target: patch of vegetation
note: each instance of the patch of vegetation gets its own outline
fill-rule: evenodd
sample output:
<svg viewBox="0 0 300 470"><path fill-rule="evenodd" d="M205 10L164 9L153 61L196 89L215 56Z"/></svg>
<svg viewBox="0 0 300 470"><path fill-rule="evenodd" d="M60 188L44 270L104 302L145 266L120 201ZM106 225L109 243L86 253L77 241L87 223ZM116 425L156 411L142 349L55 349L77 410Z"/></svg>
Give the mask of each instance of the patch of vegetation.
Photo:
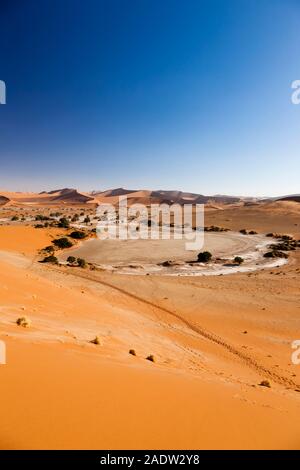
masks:
<svg viewBox="0 0 300 470"><path fill-rule="evenodd" d="M150 361L154 363L155 361L154 355L150 355L146 357L146 360Z"/></svg>
<svg viewBox="0 0 300 470"><path fill-rule="evenodd" d="M96 336L93 340L90 341L91 343L97 345L101 345L101 341L99 337L100 336Z"/></svg>
<svg viewBox="0 0 300 470"><path fill-rule="evenodd" d="M264 387L271 388L271 385L269 380L262 380L259 384L259 385Z"/></svg>
<svg viewBox="0 0 300 470"><path fill-rule="evenodd" d="M295 246L294 244L286 243L281 243L277 244L273 244L269 245L269 249L270 248L275 251L280 251L278 250L285 251L295 251L297 245Z"/></svg>
<svg viewBox="0 0 300 470"><path fill-rule="evenodd" d="M67 258L67 262L70 264L74 264L76 262L76 258L74 256L70 256Z"/></svg>
<svg viewBox="0 0 300 470"><path fill-rule="evenodd" d="M84 268L88 265L87 264L86 260L81 258L77 258L77 263L79 267Z"/></svg>
<svg viewBox="0 0 300 470"><path fill-rule="evenodd" d="M11 219L11 221L18 221L19 219L20 218L16 215L14 215Z"/></svg>
<svg viewBox="0 0 300 470"><path fill-rule="evenodd" d="M69 248L73 246L72 242L66 237L61 237L63 238L56 239L51 242L57 247L61 249Z"/></svg>
<svg viewBox="0 0 300 470"><path fill-rule="evenodd" d="M225 232L230 231L230 229L222 227L211 225L212 226L208 226L204 227L204 231L207 232Z"/></svg>
<svg viewBox="0 0 300 470"><path fill-rule="evenodd" d="M78 239L83 239L87 237L85 236L87 236L85 232L79 231L74 231L69 235L71 238Z"/></svg>
<svg viewBox="0 0 300 470"><path fill-rule="evenodd" d="M52 255L50 255L46 257L41 261L44 263L49 263L58 264L58 260L56 256Z"/></svg>
<svg viewBox="0 0 300 470"><path fill-rule="evenodd" d="M70 223L68 219L65 217L61 217L63 218L60 218L58 225L59 228L66 228L66 229L70 227Z"/></svg>
<svg viewBox="0 0 300 470"><path fill-rule="evenodd" d="M130 349L129 351L129 355L130 354L134 356L136 356L136 351L134 349Z"/></svg>
<svg viewBox="0 0 300 470"><path fill-rule="evenodd" d="M280 251L272 250L274 251L266 252L263 256L266 258L283 258L287 259L288 258L288 254L285 253Z"/></svg>
<svg viewBox="0 0 300 470"><path fill-rule="evenodd" d="M35 220L38 221L47 221L51 219L47 216L41 215L43 214L39 214L35 216Z"/></svg>
<svg viewBox="0 0 300 470"><path fill-rule="evenodd" d="M58 217L62 215L60 212L53 212L55 213L50 213L50 217Z"/></svg>
<svg viewBox="0 0 300 470"><path fill-rule="evenodd" d="M19 326L21 326L25 328L29 328L31 325L31 319L30 321L27 317L23 316L25 317L20 317L16 320L16 324Z"/></svg>
<svg viewBox="0 0 300 470"><path fill-rule="evenodd" d="M242 258L243 257L237 256L234 258L234 262L239 265L241 265L244 261L244 259Z"/></svg>
<svg viewBox="0 0 300 470"><path fill-rule="evenodd" d="M248 233L246 229L241 229L240 232L242 234L247 235Z"/></svg>
<svg viewBox="0 0 300 470"><path fill-rule="evenodd" d="M50 246L46 246L42 251L44 251L48 253L54 253L54 248L51 244Z"/></svg>
<svg viewBox="0 0 300 470"><path fill-rule="evenodd" d="M206 251L199 253L197 259L198 257L198 262L202 262L206 263L210 261L212 257L212 254L210 252Z"/></svg>

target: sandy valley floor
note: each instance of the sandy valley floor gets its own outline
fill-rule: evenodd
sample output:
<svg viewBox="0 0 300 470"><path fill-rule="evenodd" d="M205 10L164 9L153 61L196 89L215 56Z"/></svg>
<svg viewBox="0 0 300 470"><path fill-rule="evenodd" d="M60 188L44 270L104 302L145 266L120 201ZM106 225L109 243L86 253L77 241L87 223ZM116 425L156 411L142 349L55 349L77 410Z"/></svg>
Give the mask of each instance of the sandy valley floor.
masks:
<svg viewBox="0 0 300 470"><path fill-rule="evenodd" d="M0 419L0 447L4 449L59 448L157 448L161 449L208 448L300 448L300 366L291 363L292 341L300 338L300 251L293 253L285 266L248 273L219 276L185 278L121 275L75 268L48 266L37 262L37 252L60 233L59 229L37 229L21 226L0 226L0 339L5 341L7 349L7 365L0 365L1 388ZM256 208L207 212L207 222L223 224L234 230L245 228L261 232L276 231L299 237L299 208L292 203L261 213ZM25 315L32 321L30 329L16 326L16 318ZM259 385L262 380L270 381L270 388ZM99 346L90 342L97 335L100 339ZM145 360L152 353L156 362ZM129 354L129 349L135 349L136 356Z"/></svg>

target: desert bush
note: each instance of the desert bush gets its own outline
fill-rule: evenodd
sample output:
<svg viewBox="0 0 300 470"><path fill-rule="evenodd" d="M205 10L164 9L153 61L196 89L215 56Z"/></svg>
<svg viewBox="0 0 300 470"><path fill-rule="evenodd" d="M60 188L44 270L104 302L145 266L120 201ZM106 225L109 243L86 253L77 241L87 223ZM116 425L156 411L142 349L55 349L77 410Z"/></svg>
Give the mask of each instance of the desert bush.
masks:
<svg viewBox="0 0 300 470"><path fill-rule="evenodd" d="M129 355L130 354L134 356L136 356L136 351L134 349L130 349L129 351Z"/></svg>
<svg viewBox="0 0 300 470"><path fill-rule="evenodd" d="M84 220L83 222L87 224L91 222L91 220L89 216L87 215Z"/></svg>
<svg viewBox="0 0 300 470"><path fill-rule="evenodd" d="M204 231L209 232L226 232L230 230L230 229L222 227L212 225L210 226L206 226L204 227Z"/></svg>
<svg viewBox="0 0 300 470"><path fill-rule="evenodd" d="M25 328L29 328L31 325L31 319L30 321L27 317L23 316L25 317L20 317L16 320L16 324L19 326L21 326Z"/></svg>
<svg viewBox="0 0 300 470"><path fill-rule="evenodd" d="M234 259L234 262L237 264L241 265L244 261L245 260L241 257L240 256L236 256Z"/></svg>
<svg viewBox="0 0 300 470"><path fill-rule="evenodd" d="M294 243L284 242L283 243L275 244L273 244L269 245L269 248L276 251L293 251L296 249L296 245Z"/></svg>
<svg viewBox="0 0 300 470"><path fill-rule="evenodd" d="M49 253L53 253L54 252L54 248L51 244L50 246L47 246L42 250Z"/></svg>
<svg viewBox="0 0 300 470"><path fill-rule="evenodd" d="M288 254L280 251L272 250L274 251L266 252L263 256L266 258L288 258Z"/></svg>
<svg viewBox="0 0 300 470"><path fill-rule="evenodd" d="M20 218L16 215L14 215L11 219L11 221L18 221L19 219Z"/></svg>
<svg viewBox="0 0 300 470"><path fill-rule="evenodd" d="M91 343L97 345L101 345L101 341L99 337L97 336L92 340L90 341Z"/></svg>
<svg viewBox="0 0 300 470"><path fill-rule="evenodd" d="M44 263L51 263L58 264L58 259L54 255L50 255L46 257L41 261Z"/></svg>
<svg viewBox="0 0 300 470"><path fill-rule="evenodd" d="M212 256L212 254L210 252L206 251L202 252L201 251L198 255L198 262L207 262L211 260Z"/></svg>
<svg viewBox="0 0 300 470"><path fill-rule="evenodd" d="M83 239L87 236L85 232L79 231L74 231L69 235L71 238L78 239Z"/></svg>
<svg viewBox="0 0 300 470"><path fill-rule="evenodd" d="M33 227L39 229L41 228L44 228L44 225L42 224L37 224Z"/></svg>
<svg viewBox="0 0 300 470"><path fill-rule="evenodd" d="M69 228L70 224L68 219L65 217L61 217L63 218L60 218L58 225L58 227L63 228Z"/></svg>
<svg viewBox="0 0 300 470"><path fill-rule="evenodd" d="M35 220L38 221L46 221L50 220L48 216L45 216L41 214L39 214L35 216Z"/></svg>
<svg viewBox="0 0 300 470"><path fill-rule="evenodd" d="M79 267L84 268L87 266L86 260L81 258L77 258L77 263Z"/></svg>
<svg viewBox="0 0 300 470"><path fill-rule="evenodd" d="M61 237L63 238L56 239L52 241L53 244L59 248L63 249L65 248L69 248L73 246L72 242L65 237Z"/></svg>
<svg viewBox="0 0 300 470"><path fill-rule="evenodd" d="M74 256L70 256L67 258L67 262L70 264L74 264L76 262L76 258Z"/></svg>
<svg viewBox="0 0 300 470"><path fill-rule="evenodd" d="M266 388L271 388L271 384L270 384L269 380L263 380L258 384L261 386L268 387Z"/></svg>
<svg viewBox="0 0 300 470"><path fill-rule="evenodd" d="M146 357L146 360L153 362L155 362L155 360L154 355L150 355Z"/></svg>
<svg viewBox="0 0 300 470"><path fill-rule="evenodd" d="M258 233L256 231L252 230L250 232L249 230L249 235L255 235Z"/></svg>
<svg viewBox="0 0 300 470"><path fill-rule="evenodd" d="M247 230L245 229L241 229L240 232L242 234L247 235Z"/></svg>

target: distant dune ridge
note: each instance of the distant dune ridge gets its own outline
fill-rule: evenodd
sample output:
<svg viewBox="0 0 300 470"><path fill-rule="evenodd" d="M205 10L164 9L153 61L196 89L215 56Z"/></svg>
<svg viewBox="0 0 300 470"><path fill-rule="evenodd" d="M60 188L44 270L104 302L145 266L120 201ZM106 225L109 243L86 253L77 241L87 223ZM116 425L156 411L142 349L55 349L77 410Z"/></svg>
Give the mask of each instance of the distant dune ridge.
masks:
<svg viewBox="0 0 300 470"><path fill-rule="evenodd" d="M262 199L253 197L239 197L223 195L215 195L209 196L201 194L178 191L179 190L133 190L122 188L115 188L103 191L97 191L85 192L72 188L65 188L48 191L43 191L39 193L27 192L11 192L0 189L0 205L14 204L35 205L41 205L80 204L97 204L105 202L113 204L117 204L120 196L126 196L128 200L128 204L141 203L148 205L152 203L181 204L205 204L214 208L220 208L215 205L241 204L249 205L256 204L266 204L281 201L285 201L300 202L300 194L293 195L289 195L277 198Z"/></svg>
<svg viewBox="0 0 300 470"><path fill-rule="evenodd" d="M300 194L295 194L297 195L291 195L285 196L277 200L284 201L289 201L300 202Z"/></svg>
<svg viewBox="0 0 300 470"><path fill-rule="evenodd" d="M0 206L7 204L9 202L9 198L5 197L7 196L0 195Z"/></svg>

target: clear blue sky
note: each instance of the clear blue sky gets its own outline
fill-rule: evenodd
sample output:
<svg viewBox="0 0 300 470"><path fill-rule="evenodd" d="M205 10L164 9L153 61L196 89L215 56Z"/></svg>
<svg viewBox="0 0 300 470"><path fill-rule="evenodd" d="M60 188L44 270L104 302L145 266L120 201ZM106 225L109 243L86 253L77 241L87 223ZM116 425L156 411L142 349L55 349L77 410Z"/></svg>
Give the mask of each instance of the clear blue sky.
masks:
<svg viewBox="0 0 300 470"><path fill-rule="evenodd" d="M7 105L0 105L0 156L1 170L0 187L18 190L38 190L62 187L79 187L85 190L122 186L132 188L179 189L207 194L217 193L255 195L276 195L300 192L300 106L291 105L291 82L300 78L300 2L296 0L42 0L1 0L0 57L0 78L7 84Z"/></svg>

